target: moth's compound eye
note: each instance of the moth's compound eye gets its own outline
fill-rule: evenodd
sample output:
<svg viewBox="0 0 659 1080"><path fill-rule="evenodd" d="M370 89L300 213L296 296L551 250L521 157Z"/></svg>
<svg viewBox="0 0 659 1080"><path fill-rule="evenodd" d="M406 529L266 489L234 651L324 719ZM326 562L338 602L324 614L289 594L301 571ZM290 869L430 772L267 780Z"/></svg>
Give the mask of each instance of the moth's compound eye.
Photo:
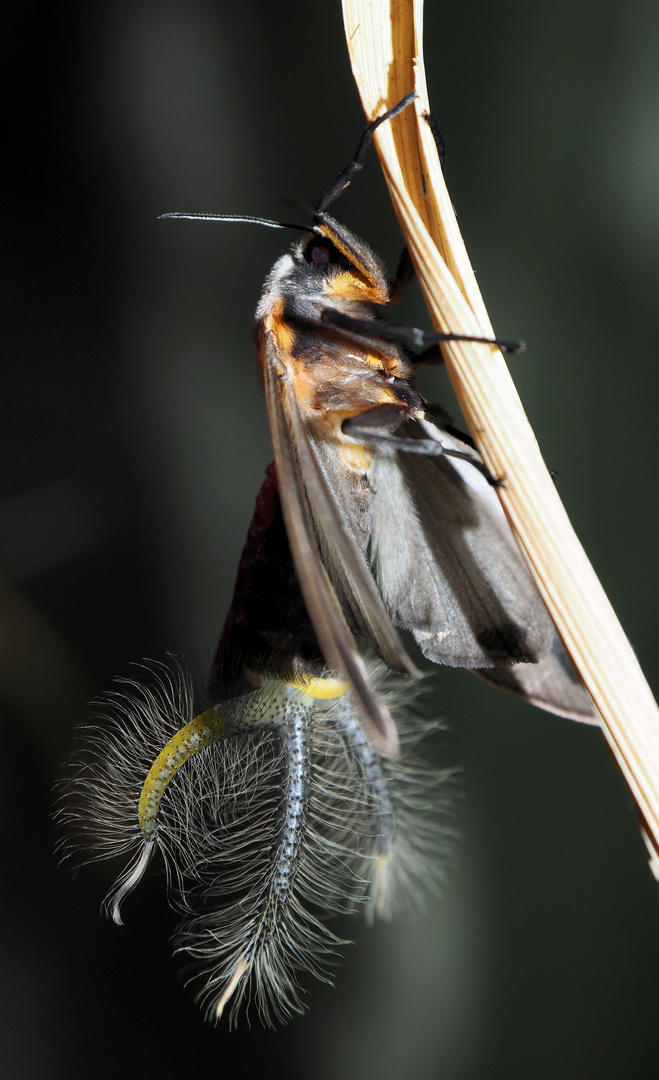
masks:
<svg viewBox="0 0 659 1080"><path fill-rule="evenodd" d="M333 262L335 262L338 256L338 252L328 242L320 242L316 239L312 239L306 246L303 253L305 260L309 263L319 267L323 267Z"/></svg>

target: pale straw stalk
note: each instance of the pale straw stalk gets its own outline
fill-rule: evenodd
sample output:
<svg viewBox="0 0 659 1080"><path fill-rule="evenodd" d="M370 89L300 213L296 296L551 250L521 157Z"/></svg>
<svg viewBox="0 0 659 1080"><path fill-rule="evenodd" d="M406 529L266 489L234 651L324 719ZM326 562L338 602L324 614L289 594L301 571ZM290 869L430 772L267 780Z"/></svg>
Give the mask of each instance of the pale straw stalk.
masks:
<svg viewBox="0 0 659 1080"><path fill-rule="evenodd" d="M653 872L659 878L659 711L633 651L571 525L546 466L501 353L492 347L466 343L447 343L444 350L447 369L468 424L490 472L506 481L497 494L565 645L600 714L603 732L633 795L641 817ZM448 196L434 140L422 114L429 112L422 47L422 0L343 0L344 21L352 68L367 118L374 119L414 88L418 97L414 105L376 131L375 142L398 219L411 253L434 326L437 330L491 336L493 332Z"/></svg>

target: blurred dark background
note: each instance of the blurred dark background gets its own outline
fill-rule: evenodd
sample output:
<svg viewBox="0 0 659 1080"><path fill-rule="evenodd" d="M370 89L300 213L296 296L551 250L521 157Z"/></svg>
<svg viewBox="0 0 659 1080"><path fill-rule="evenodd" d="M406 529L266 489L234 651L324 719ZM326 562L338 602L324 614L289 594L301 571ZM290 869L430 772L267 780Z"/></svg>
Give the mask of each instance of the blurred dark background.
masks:
<svg viewBox="0 0 659 1080"><path fill-rule="evenodd" d="M599 733L539 713L455 671L433 675L437 709L450 725L440 747L447 763L460 765L460 862L425 918L368 929L355 920L334 989L311 984L308 1015L273 1033L243 1023L237 1033L203 1024L166 940L174 924L157 875L128 902L121 931L98 914L111 871L94 866L72 881L53 856L52 787L88 702L140 658L184 653L206 668L228 606L239 554L270 448L250 340L252 315L266 271L288 243L287 235L241 226L157 222L158 213L181 209L281 215L284 196L312 203L354 150L363 122L343 43L339 3L176 0L43 5L9 0L3 37L5 313L1 409L0 575L1 822L0 1071L9 1078L269 1076L318 1080L535 1080L659 1076L659 888L649 873L627 792ZM510 365L567 507L652 683L657 686L657 323L659 211L659 10L653 0L430 2L425 19L430 100L448 147L446 170L454 204L498 333L527 340L528 351ZM374 158L336 211L394 265L401 242ZM428 324L416 292L405 304L407 321ZM425 389L447 402L446 378L439 372Z"/></svg>

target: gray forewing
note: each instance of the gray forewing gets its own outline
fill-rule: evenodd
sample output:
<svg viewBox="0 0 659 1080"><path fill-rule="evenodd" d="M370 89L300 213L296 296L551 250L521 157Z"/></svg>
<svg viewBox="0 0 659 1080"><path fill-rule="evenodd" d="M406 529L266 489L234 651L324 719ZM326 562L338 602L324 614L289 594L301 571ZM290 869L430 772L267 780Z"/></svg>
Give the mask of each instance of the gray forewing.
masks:
<svg viewBox="0 0 659 1080"><path fill-rule="evenodd" d="M485 478L469 463L446 457L429 457L418 454L382 451L377 456L371 556L380 590L396 626L410 630L423 653L434 662L470 668L486 668L537 660L549 646L554 627L514 540L496 496ZM465 445L442 433L442 443L468 450Z"/></svg>

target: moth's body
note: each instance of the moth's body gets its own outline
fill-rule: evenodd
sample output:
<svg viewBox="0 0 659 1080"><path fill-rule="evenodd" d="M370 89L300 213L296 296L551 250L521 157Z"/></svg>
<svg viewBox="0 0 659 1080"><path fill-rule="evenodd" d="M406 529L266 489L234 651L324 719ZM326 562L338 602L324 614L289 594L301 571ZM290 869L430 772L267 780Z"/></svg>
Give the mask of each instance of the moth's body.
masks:
<svg viewBox="0 0 659 1080"><path fill-rule="evenodd" d="M231 999L234 1011L253 994L266 1022L302 1010L297 973L304 970L325 978L323 960L340 942L318 916L350 910L363 900L379 913L389 912L396 882L412 897L437 874L436 839L423 818L437 786L433 771L397 760L398 732L382 695L377 694L353 634L363 635L390 670L416 673L396 629L408 630L423 654L436 663L467 667L540 707L577 719L592 720L592 706L571 666L512 536L482 462L436 407L428 406L410 384L416 361L405 347L427 344L428 334L379 322L377 310L394 303L407 277L405 265L393 283L366 244L325 212L358 170L375 128L411 104L412 93L368 126L352 163L330 186L315 210L313 231L274 265L257 310L256 340L276 458L259 493L213 669L214 705L195 716L190 683L179 670L156 667L153 688L129 680L126 693L109 695L110 722L92 733L61 815L85 847L93 846L101 856L131 856L106 902L117 923L122 902L143 876L156 849L167 858L170 887L187 914L176 942L200 962L201 996L216 1019ZM428 725L420 721L409 730L414 745ZM498 339L470 339L487 346L512 347Z"/></svg>
<svg viewBox="0 0 659 1080"><path fill-rule="evenodd" d="M389 426L396 427L410 403L421 404L409 383L412 366L403 348L392 343L378 348L329 327L321 320L328 309L362 320L372 320L376 331L376 317L372 304L389 305L389 285L383 268L377 263L381 278L377 283L367 283L357 269L329 262L319 265L305 259L304 252L307 245L303 242L277 262L267 280L257 312L257 350L263 370L268 355L275 354L292 379L301 413L315 440L335 448L339 462L369 486L373 483L374 451L361 441L343 433L343 423L376 407L391 406L397 413ZM313 251L330 250L315 240Z"/></svg>
<svg viewBox="0 0 659 1080"><path fill-rule="evenodd" d="M441 408L426 405L409 381L420 361L411 350L449 340L478 342L480 347L516 352L522 343L450 332L436 333L382 323L375 311L394 303L415 272L405 252L393 281L367 244L326 212L359 172L376 129L413 104L412 91L366 127L352 162L330 184L314 209L312 230L269 273L256 314L256 347L264 384L282 512L295 572L321 652L329 667L349 682L372 737L382 752L396 754L396 726L374 693L354 634L361 634L390 669L410 675L418 672L396 630L409 630L425 657L436 663L466 667L540 707L575 719L598 722L591 702L569 660L492 489L494 481L467 437L460 437ZM177 213L164 216L244 222L305 231L304 227L252 217Z"/></svg>
<svg viewBox="0 0 659 1080"><path fill-rule="evenodd" d="M320 626L330 602L311 596L316 579L326 576L350 631L364 636L390 667L410 672L409 661L393 627L411 631L424 654L435 662L468 667L547 708L584 719L591 709L568 663L478 457L469 446L434 421L434 414L412 386L414 358L402 344L390 339L376 312L397 300L398 283L390 282L379 259L360 239L325 214L320 225L277 262L266 280L256 315L256 349L266 391L285 518L297 572L327 660L345 674L346 629L336 624L324 638Z"/></svg>
<svg viewBox="0 0 659 1080"><path fill-rule="evenodd" d="M394 430L408 412L421 415L420 400L409 383L413 368L402 345L377 343L345 335L322 322L328 309L361 320L372 320L375 332L377 327L374 305L387 305L390 301L390 285L379 259L369 250L371 281L313 234L276 262L267 280L257 311L256 344L263 377L270 357L274 357L282 375L290 379L306 430L325 474L332 477L333 493L344 512L344 527L350 530L361 552L366 555L372 530L373 500L376 490L376 454L373 446L344 432L343 424L372 410L390 407L391 419L378 425L380 431ZM332 251L337 261L322 261L324 253Z"/></svg>

